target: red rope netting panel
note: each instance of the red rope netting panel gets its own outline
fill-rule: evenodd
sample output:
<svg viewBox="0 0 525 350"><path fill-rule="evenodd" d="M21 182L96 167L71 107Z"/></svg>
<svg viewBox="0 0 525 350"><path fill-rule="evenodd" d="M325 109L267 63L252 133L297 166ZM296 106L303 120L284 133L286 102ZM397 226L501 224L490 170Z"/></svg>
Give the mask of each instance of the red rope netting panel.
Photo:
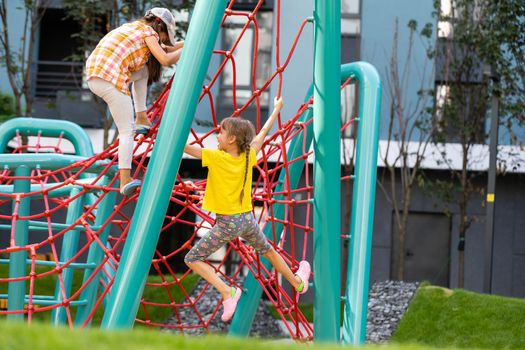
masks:
<svg viewBox="0 0 525 350"><path fill-rule="evenodd" d="M6 260L15 252L26 251L28 260L26 272L23 277L10 277L0 263L0 294L6 294L9 282L26 281L26 308L11 313L24 313L30 323L33 318L49 318L53 309L65 311L65 322L71 326L100 322L105 298L110 290L129 227L138 194L123 198L119 196L105 217L101 214L104 200L117 191L116 178L110 175L110 167L117 164L118 140L100 154L58 170L33 170L28 178L36 191L28 194L0 194L0 224L11 223L10 232L0 231L0 257ZM179 173L164 222L137 318L137 324L167 328L184 333L196 330L211 332L221 310L220 297L217 292L216 303L205 312L201 307L204 296L212 287L194 288L197 280L181 260L199 237L214 224L214 216L200 208L206 180L195 180L196 189L186 185ZM312 98L297 108L294 115L278 118L278 130L267 139L254 169L253 196L256 216L262 228L272 227L271 243L295 272L299 261L311 256L312 227L310 199L314 196L310 163L312 154L303 132L313 119L298 123L299 118L312 104ZM296 38L290 47L282 48L280 42L280 1L276 0L274 13L276 17L275 54L276 69L263 78L257 75L257 59L260 54L258 14L264 1L259 1L252 11L233 11L234 1L230 2L222 22L223 28L233 19L244 24L230 48L213 51L222 63L203 89L198 103L210 106L213 127L203 135L191 130L192 142L202 146L214 138L220 122L211 89L219 83L228 66L233 74L231 116L241 116L247 108L256 108L256 130L261 128L262 94L268 92L272 83L277 85L277 94L281 95L283 76L307 23L306 18L297 29ZM210 263L220 276L229 283L242 287L242 278L248 272L253 274L261 285L268 302L285 321L284 325L293 338L307 340L313 338L313 328L298 306L298 295L272 271L266 270L252 248L237 240L226 247L220 256ZM154 125L148 135L136 137L133 177L142 178L146 172L148 157L153 147L170 88L171 81L147 112ZM242 105L237 97L237 74L235 53L242 40L253 40L253 59L249 97ZM65 261L61 260L60 244L74 228L79 231L78 249ZM39 221L39 231L30 231L29 243L21 245L14 239L16 227L26 220ZM78 320L78 305L93 281L99 287L91 309L83 312L86 317ZM299 187L291 189L288 167L297 162L303 163L305 170ZM38 205L31 205L31 215L21 216L18 209L21 199L34 194L39 194ZM65 214L78 198L84 198L82 214L65 224ZM86 262L89 250L102 250L101 258L87 270L74 267ZM303 153L295 159L287 158L286 150L294 138L303 145ZM36 303L48 283L57 285L56 296L46 303ZM18 179L11 170L1 170L0 185L11 185ZM77 192L59 197L47 195L52 191L65 186L76 186ZM95 161L107 161L101 171L88 177L82 176ZM62 276L68 268L75 269L71 289ZM284 218L274 217L275 205L285 205ZM19 145L14 152L43 150ZM351 127L353 120L343 119L341 132ZM61 153L61 137L57 145L44 151ZM277 191L281 172L287 174L281 191ZM47 253L51 263L41 264L41 253ZM245 38L247 28L253 29L253 38ZM283 224L282 232L275 232L275 224ZM0 308L0 316L11 312ZM188 322L187 313L193 314L192 322ZM345 175L341 181L347 181L350 177ZM64 224L57 228L56 222ZM107 182L102 181L107 174Z"/></svg>

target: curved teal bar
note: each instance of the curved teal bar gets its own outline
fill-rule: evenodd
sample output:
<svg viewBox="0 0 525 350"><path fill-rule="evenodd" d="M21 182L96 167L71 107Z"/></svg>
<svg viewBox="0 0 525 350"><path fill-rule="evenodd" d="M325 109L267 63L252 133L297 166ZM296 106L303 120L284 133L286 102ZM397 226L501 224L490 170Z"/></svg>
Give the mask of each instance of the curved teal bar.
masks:
<svg viewBox="0 0 525 350"><path fill-rule="evenodd" d="M129 328L133 326L150 267L172 191L199 97L226 6L228 0L198 0L195 5L180 62L178 66L159 130L156 142L148 167L117 272L109 297L102 324L104 329Z"/></svg>
<svg viewBox="0 0 525 350"><path fill-rule="evenodd" d="M75 149L75 153L80 156L89 157L94 155L92 144L90 139L86 132L78 125L72 122L63 120L35 118L17 117L0 124L0 153L6 153L8 142L15 136L17 131L22 135L29 136L37 136L39 133L47 137L64 137L72 143Z"/></svg>
<svg viewBox="0 0 525 350"><path fill-rule="evenodd" d="M66 262L73 258L77 251L80 233L80 230L71 229L64 234L63 239L60 256L60 262ZM62 303L65 299L70 297L73 278L74 269L70 267L67 267L62 270L62 282L57 278L55 290L55 299L58 303ZM82 213L84 201L86 196L82 195L71 201L68 207L66 220L66 224L72 225ZM66 307L53 308L51 318L53 323L56 325L66 324L67 319ZM69 197L73 198L81 192L79 189L72 189Z"/></svg>
<svg viewBox="0 0 525 350"><path fill-rule="evenodd" d="M249 274L244 285L244 290L243 297L239 300L238 309L235 314L228 334L236 336L248 336L250 330L253 322L258 304L262 293L262 289L260 285L253 275ZM306 149L310 148L313 137L313 122L305 126L305 133L299 133L292 141L288 150L287 159L294 159L300 156L303 152L303 138L305 138ZM288 171L291 191L296 189L304 168L304 162L295 162L290 165ZM341 65L341 70L340 85L351 76L355 76L356 67L368 63L360 62L350 64ZM273 209L274 211L274 217L280 220L284 220L284 204L275 204ZM281 172L275 192L280 192L284 190L286 172ZM307 109L299 119L299 123L308 121L312 115L312 109ZM305 102L313 95L313 84L308 91L305 98ZM267 227L264 232L267 237L272 237L272 229ZM280 232L283 225L277 222L275 225L275 231ZM271 268L271 264L267 261L263 259L263 265L267 268Z"/></svg>
<svg viewBox="0 0 525 350"><path fill-rule="evenodd" d="M364 62L356 62L343 66L343 74L353 75L359 83L359 116L355 166L355 178L353 188L352 209L350 229L351 238L346 291L343 332L343 343L356 345L365 343L366 324L372 239L376 183L381 95L382 88L378 72L371 64Z"/></svg>

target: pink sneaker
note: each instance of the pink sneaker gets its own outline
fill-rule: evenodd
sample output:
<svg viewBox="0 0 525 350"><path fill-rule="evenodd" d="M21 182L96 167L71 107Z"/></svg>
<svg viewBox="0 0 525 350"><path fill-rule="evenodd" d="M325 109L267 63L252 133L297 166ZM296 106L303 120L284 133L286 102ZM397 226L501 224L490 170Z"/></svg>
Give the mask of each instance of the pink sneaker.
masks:
<svg viewBox="0 0 525 350"><path fill-rule="evenodd" d="M234 293L231 297L227 299L222 302L224 310L221 319L224 323L225 322L229 321L232 317L236 309L238 301L241 297L242 291L240 288L236 288Z"/></svg>
<svg viewBox="0 0 525 350"><path fill-rule="evenodd" d="M304 294L307 292L309 285L309 279L311 271L311 269L310 264L306 261L304 260L299 263L299 267L295 275L297 275L302 281L301 285L297 288L297 292L300 294Z"/></svg>

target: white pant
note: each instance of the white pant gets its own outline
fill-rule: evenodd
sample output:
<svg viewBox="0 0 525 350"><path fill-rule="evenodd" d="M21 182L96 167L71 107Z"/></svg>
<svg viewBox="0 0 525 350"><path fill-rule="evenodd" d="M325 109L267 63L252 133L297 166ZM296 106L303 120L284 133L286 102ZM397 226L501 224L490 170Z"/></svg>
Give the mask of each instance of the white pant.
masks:
<svg viewBox="0 0 525 350"><path fill-rule="evenodd" d="M94 77L87 81L88 86L93 93L103 99L108 105L111 114L117 127L119 134L119 149L118 153L119 163L119 169L131 169L133 150L133 144L135 127L133 105L135 106L135 112L142 112L147 110L146 105L147 89L148 73L147 66L133 73L131 75L133 102L130 96L120 91L111 83L102 79Z"/></svg>

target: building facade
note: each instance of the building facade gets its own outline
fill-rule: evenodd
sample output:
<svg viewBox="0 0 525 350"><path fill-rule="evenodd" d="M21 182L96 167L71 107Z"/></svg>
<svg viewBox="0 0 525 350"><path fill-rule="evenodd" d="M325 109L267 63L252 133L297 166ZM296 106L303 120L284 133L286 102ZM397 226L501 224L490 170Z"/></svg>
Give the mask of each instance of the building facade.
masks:
<svg viewBox="0 0 525 350"><path fill-rule="evenodd" d="M435 62L427 58L425 45L420 41L410 42L408 22L415 20L420 28L428 22L436 28L441 26L433 15L433 0L416 1L412 0L341 0L341 63L365 60L377 68L383 83L382 111L378 178L383 180L377 189L373 239L371 282L395 278L397 248L393 209L380 187L388 188L392 187L385 175L384 153L389 144L389 116L391 112L392 96L388 88L394 44L397 46L397 63L399 67L409 67L411 72L406 79L404 94L407 106L417 104L420 89L444 91L438 82ZM91 130L96 150L101 150L100 129L102 120L87 92L82 87L82 79L77 67L64 62L74 45L70 38L77 28L75 23L62 21L63 11L58 0L47 13L41 25L35 59L35 116L60 118L74 121ZM497 195L494 230L492 292L503 295L525 297L525 219L520 210L525 203L525 154L517 145L512 145L509 135L502 129L499 141L502 161L513 162L505 174L497 177ZM404 280L428 280L432 283L455 288L458 284L458 233L459 209L415 188L410 211L407 238ZM244 40L234 53L236 64L236 97L240 105L251 96L252 70L262 79L275 69L276 3L272 0L267 0L257 15L259 25L258 56L257 66L253 67L253 40ZM312 26L307 26L284 75L282 93L286 102L282 115L291 116L303 101L312 80L313 55ZM476 218L467 231L465 245L465 289L483 291L485 219L484 194L472 199L467 213ZM301 22L313 13L313 0L282 0L280 31L281 59L287 53L293 42ZM219 119L232 114L233 72L227 68L220 81L211 91ZM459 152L454 143L443 145L452 159L450 166L444 166L435 155L440 152L435 147L424 160L423 167L430 179L447 179L449 168L458 169ZM488 145L480 143L477 148L478 161L471 166L470 171L479 173L478 185L482 187L486 180L488 164ZM230 47L242 28L242 23L232 19L217 38L216 49ZM198 132L209 131L211 120L210 106L201 103L196 113L193 127ZM349 117L357 115L356 92L351 85L342 92L342 112ZM9 3L9 23L15 46L20 33L23 13L17 9L14 1ZM277 91L277 84L272 84L269 90L261 95L261 112L264 117ZM190 177L202 176L193 160L184 159L180 171ZM214 54L207 76L211 77L220 65L222 57ZM9 85L4 71L0 69L0 91L9 92ZM236 10L242 11L251 8L256 1L236 1ZM343 212L347 212L352 192L350 188L342 197ZM242 116L254 120L257 111L248 108ZM437 42L442 34L435 30L431 40ZM249 28L246 37L255 38L254 28ZM349 222L343 218L343 231ZM525 135L525 130L516 130L518 134ZM487 132L490 126L488 122L483 127ZM77 102L71 102L71 95L75 96ZM46 108L53 103L56 109ZM411 56L405 55L410 48ZM445 9L447 0L442 0ZM255 82L259 87L262 81Z"/></svg>

